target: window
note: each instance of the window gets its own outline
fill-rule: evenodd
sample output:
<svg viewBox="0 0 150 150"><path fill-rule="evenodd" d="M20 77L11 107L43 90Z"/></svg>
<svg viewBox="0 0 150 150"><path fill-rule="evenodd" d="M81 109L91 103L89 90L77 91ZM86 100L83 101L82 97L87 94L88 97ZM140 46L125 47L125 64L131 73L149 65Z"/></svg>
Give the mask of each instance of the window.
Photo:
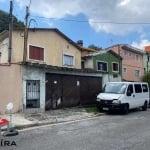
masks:
<svg viewBox="0 0 150 150"><path fill-rule="evenodd" d="M117 71L118 73L119 69L119 64L117 63L112 63L112 67L113 71Z"/></svg>
<svg viewBox="0 0 150 150"><path fill-rule="evenodd" d="M142 91L141 84L136 84L134 85L135 91L135 93L141 93Z"/></svg>
<svg viewBox="0 0 150 150"><path fill-rule="evenodd" d="M143 93L144 92L148 92L148 88L147 84L142 84Z"/></svg>
<svg viewBox="0 0 150 150"><path fill-rule="evenodd" d="M127 56L128 56L128 54L126 50L124 50L124 55Z"/></svg>
<svg viewBox="0 0 150 150"><path fill-rule="evenodd" d="M27 80L26 83L26 108L40 108L40 80Z"/></svg>
<svg viewBox="0 0 150 150"><path fill-rule="evenodd" d="M123 72L126 73L127 73L127 68L123 68Z"/></svg>
<svg viewBox="0 0 150 150"><path fill-rule="evenodd" d="M107 72L107 63L105 62L97 62L97 69L98 71L102 71Z"/></svg>
<svg viewBox="0 0 150 150"><path fill-rule="evenodd" d="M127 84L123 83L109 83L105 84L105 85L103 89L103 93L111 93L120 94L124 94L127 87Z"/></svg>
<svg viewBox="0 0 150 150"><path fill-rule="evenodd" d="M30 45L29 48L29 59L36 60L44 61L44 48L33 46Z"/></svg>
<svg viewBox="0 0 150 150"><path fill-rule="evenodd" d="M130 57L132 56L132 53L130 51L124 50L124 55Z"/></svg>
<svg viewBox="0 0 150 150"><path fill-rule="evenodd" d="M136 53L135 58L136 62L140 62L140 55L137 55Z"/></svg>
<svg viewBox="0 0 150 150"><path fill-rule="evenodd" d="M63 56L63 65L69 66L73 66L74 64L74 56L69 55L65 54Z"/></svg>
<svg viewBox="0 0 150 150"><path fill-rule="evenodd" d="M131 93L132 95L133 91L133 85L131 84L129 84L127 91L127 93Z"/></svg>
<svg viewBox="0 0 150 150"><path fill-rule="evenodd" d="M135 70L134 73L135 77L140 77L140 70Z"/></svg>

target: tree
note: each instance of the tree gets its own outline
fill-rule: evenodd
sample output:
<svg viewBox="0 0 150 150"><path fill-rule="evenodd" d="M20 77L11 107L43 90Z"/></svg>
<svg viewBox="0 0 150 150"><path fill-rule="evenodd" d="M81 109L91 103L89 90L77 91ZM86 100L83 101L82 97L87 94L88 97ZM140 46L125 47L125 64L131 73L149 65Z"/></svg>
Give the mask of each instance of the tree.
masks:
<svg viewBox="0 0 150 150"><path fill-rule="evenodd" d="M9 28L9 19L10 21L9 14L8 13L1 10L0 11L0 33L5 30L8 30ZM24 26L23 22L19 21L14 15L13 18L13 27L16 28L20 28L24 27Z"/></svg>
<svg viewBox="0 0 150 150"><path fill-rule="evenodd" d="M147 73L146 72L142 79L143 82L148 82L148 83L150 87L150 72Z"/></svg>
<svg viewBox="0 0 150 150"><path fill-rule="evenodd" d="M88 46L88 48L96 50L101 50L103 48L98 46L97 46L93 44L92 44Z"/></svg>

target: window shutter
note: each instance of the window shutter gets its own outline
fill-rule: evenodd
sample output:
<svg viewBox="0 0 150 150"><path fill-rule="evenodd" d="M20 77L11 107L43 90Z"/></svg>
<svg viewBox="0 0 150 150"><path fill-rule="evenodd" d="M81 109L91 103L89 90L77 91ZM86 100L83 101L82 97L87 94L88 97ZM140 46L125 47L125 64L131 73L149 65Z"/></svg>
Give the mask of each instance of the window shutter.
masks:
<svg viewBox="0 0 150 150"><path fill-rule="evenodd" d="M30 44L29 49L29 59L36 60L44 61L44 48L37 47L35 46L31 46Z"/></svg>

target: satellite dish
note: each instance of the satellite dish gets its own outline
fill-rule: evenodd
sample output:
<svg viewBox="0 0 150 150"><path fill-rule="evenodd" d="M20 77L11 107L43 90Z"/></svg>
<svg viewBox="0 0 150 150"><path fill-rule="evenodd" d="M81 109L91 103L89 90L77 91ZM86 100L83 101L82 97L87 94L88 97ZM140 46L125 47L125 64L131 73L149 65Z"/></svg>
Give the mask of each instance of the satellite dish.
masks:
<svg viewBox="0 0 150 150"><path fill-rule="evenodd" d="M11 102L9 103L8 103L6 107L8 109L6 110L10 110L9 111L13 109L13 103Z"/></svg>

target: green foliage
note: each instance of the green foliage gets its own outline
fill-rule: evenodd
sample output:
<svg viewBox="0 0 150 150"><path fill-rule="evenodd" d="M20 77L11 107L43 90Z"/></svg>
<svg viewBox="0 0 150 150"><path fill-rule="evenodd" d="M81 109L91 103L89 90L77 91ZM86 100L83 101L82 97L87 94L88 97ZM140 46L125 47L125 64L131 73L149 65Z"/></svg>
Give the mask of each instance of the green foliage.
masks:
<svg viewBox="0 0 150 150"><path fill-rule="evenodd" d="M9 22L10 18L8 13L1 10L0 11L0 33L5 30L8 30L9 28ZM14 15L13 18L13 27L15 28L19 28L24 27L24 26L23 22L19 21Z"/></svg>
<svg viewBox="0 0 150 150"><path fill-rule="evenodd" d="M99 47L93 44L92 44L87 47L95 50L101 50L102 48L103 47Z"/></svg>
<svg viewBox="0 0 150 150"><path fill-rule="evenodd" d="M90 106L92 107L87 107L86 110L88 113L92 113L95 114L99 113L99 109L95 106Z"/></svg>
<svg viewBox="0 0 150 150"><path fill-rule="evenodd" d="M146 72L142 79L143 82L148 82L149 86L150 84L150 72L147 73Z"/></svg>

